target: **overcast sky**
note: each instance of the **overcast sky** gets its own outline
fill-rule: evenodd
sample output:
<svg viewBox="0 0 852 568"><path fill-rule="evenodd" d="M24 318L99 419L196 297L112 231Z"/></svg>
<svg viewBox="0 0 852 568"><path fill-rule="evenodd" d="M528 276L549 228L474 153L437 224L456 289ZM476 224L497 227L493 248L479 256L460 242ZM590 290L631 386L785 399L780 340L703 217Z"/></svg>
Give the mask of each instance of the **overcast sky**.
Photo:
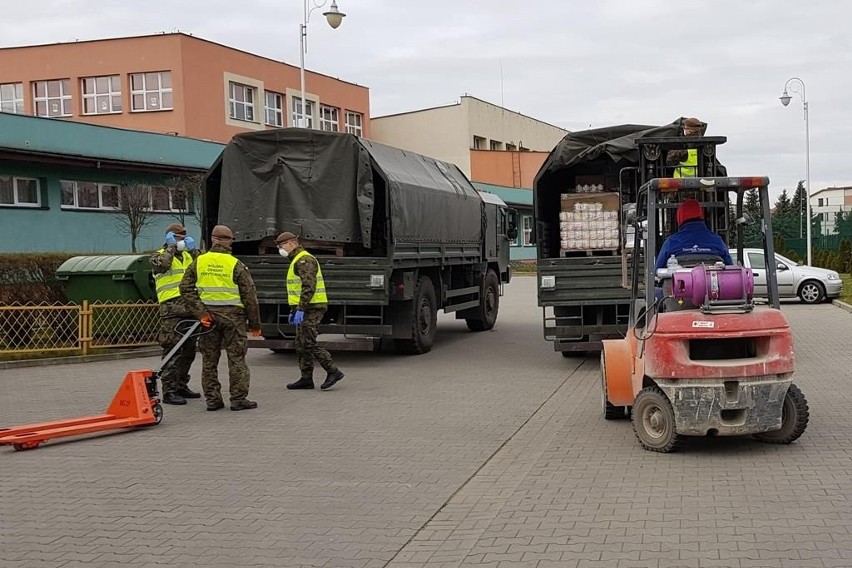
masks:
<svg viewBox="0 0 852 568"><path fill-rule="evenodd" d="M309 23L307 68L370 87L372 116L376 116L451 103L466 93L570 130L624 123L663 124L682 116L696 116L709 123L708 135L725 135L729 140L718 152L731 175L769 175L774 189L794 188L797 180L805 178L805 126L801 99L796 94L787 109L778 100L787 78L802 77L810 105L811 193L830 185L852 185L852 103L851 4L835 0L715 0L704 2L661 0L568 0L545 2L498 0L338 0L340 10L348 14L339 30L330 30L318 9ZM298 30L303 8L303 0L148 0L140 3L123 0L41 0L35 5L4 0L0 25L0 42L5 46L83 40L177 30L299 66Z"/></svg>

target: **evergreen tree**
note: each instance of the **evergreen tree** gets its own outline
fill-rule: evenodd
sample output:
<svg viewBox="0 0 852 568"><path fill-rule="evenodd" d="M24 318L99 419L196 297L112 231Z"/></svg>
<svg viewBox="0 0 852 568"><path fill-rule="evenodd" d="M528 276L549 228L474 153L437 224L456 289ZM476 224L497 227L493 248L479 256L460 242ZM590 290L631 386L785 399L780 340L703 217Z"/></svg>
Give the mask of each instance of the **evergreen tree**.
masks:
<svg viewBox="0 0 852 568"><path fill-rule="evenodd" d="M793 211L791 201L785 188L776 202L772 217L773 234L787 238L795 238L798 234L798 223L799 219Z"/></svg>
<svg viewBox="0 0 852 568"><path fill-rule="evenodd" d="M805 238L805 226L803 223L804 218L806 215L806 198L804 180L800 180L797 185L795 192L791 200L791 208L792 212L796 217L796 225L799 231L796 236L799 238Z"/></svg>
<svg viewBox="0 0 852 568"><path fill-rule="evenodd" d="M752 221L745 226L744 237L744 246L749 247L757 246L762 248L763 242L763 237L761 233L761 227L762 213L759 200L758 189L751 189L746 192L743 207L744 211Z"/></svg>
<svg viewBox="0 0 852 568"><path fill-rule="evenodd" d="M841 212L843 211L835 213L834 226L835 232L843 237L847 237L852 236L852 212Z"/></svg>

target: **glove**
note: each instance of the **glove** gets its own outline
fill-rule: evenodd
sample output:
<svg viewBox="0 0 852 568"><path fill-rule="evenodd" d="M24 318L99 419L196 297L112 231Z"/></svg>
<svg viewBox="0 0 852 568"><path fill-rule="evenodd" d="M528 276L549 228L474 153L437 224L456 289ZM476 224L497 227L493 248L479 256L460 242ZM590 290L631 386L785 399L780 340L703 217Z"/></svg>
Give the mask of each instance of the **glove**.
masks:
<svg viewBox="0 0 852 568"><path fill-rule="evenodd" d="M169 245L176 245L177 241L175 237L175 233L170 231L166 235L166 244Z"/></svg>
<svg viewBox="0 0 852 568"><path fill-rule="evenodd" d="M187 250L192 251L196 249L196 244L194 240L191 236L187 236L184 238L184 242Z"/></svg>
<svg viewBox="0 0 852 568"><path fill-rule="evenodd" d="M213 323L213 319L211 315L209 314L204 314L200 319L200 320L202 327L207 328L211 327Z"/></svg>
<svg viewBox="0 0 852 568"><path fill-rule="evenodd" d="M304 310L298 309L293 313L291 313L288 319L289 323L293 325L301 325L303 321L304 317Z"/></svg>
<svg viewBox="0 0 852 568"><path fill-rule="evenodd" d="M260 327L250 328L249 332L252 337L260 337L262 334L262 330Z"/></svg>

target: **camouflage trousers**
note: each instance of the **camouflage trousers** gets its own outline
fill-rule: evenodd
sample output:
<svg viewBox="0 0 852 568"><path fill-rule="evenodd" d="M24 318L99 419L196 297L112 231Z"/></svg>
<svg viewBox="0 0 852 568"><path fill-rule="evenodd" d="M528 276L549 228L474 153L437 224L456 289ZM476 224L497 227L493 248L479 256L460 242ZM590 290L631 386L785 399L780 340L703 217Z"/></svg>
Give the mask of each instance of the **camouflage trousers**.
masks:
<svg viewBox="0 0 852 568"><path fill-rule="evenodd" d="M327 308L310 308L305 310L302 324L297 327L295 342L301 378L313 379L314 361L318 362L327 373L335 373L337 369L329 352L317 344L318 328Z"/></svg>
<svg viewBox="0 0 852 568"><path fill-rule="evenodd" d="M250 373L245 360L247 349L247 325L244 312L240 309L238 313L234 308L219 309L210 307L208 311L213 317L214 325L211 331L198 338L198 349L202 356L202 388L207 402L222 402L221 384L218 379L218 365L223 348L228 359L230 402L247 399L250 383Z"/></svg>
<svg viewBox="0 0 852 568"><path fill-rule="evenodd" d="M162 385L163 394L171 394L188 387L189 371L196 355L196 338L191 338L184 343L180 349L173 357L160 374ZM178 310L166 305L160 305L160 317L159 342L163 350L162 356L165 357L180 340L183 335L175 331L175 326L181 321L187 319L195 319L189 314L181 315Z"/></svg>

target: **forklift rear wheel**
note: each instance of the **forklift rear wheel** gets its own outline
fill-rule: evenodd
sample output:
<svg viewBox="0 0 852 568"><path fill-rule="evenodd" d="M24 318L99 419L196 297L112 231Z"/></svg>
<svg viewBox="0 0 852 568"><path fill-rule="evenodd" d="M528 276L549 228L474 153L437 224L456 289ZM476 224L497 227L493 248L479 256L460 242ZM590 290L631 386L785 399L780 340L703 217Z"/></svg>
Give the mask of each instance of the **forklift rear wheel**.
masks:
<svg viewBox="0 0 852 568"><path fill-rule="evenodd" d="M809 408L805 397L797 385L791 384L785 396L782 411L782 425L779 430L757 434L753 437L762 442L776 444L790 444L801 436L807 427L809 420Z"/></svg>
<svg viewBox="0 0 852 568"><path fill-rule="evenodd" d="M14 450L19 451L24 451L34 449L38 447L41 443L41 441L31 441L27 442L15 443L13 445Z"/></svg>
<svg viewBox="0 0 852 568"><path fill-rule="evenodd" d="M614 420L628 417L629 415L626 411L627 407L621 406L616 406L610 403L607 396L606 370L604 352L602 349L600 366L601 370L601 387L602 395L603 415L606 420Z"/></svg>
<svg viewBox="0 0 852 568"><path fill-rule="evenodd" d="M159 425L162 421L164 417L164 413L162 405L159 403L157 403L152 406L152 413L155 419L154 425Z"/></svg>
<svg viewBox="0 0 852 568"><path fill-rule="evenodd" d="M676 431L675 415L670 401L658 387L647 387L638 394L633 405L633 421L634 431L639 442L646 450L666 453L675 450L679 444L680 438Z"/></svg>

